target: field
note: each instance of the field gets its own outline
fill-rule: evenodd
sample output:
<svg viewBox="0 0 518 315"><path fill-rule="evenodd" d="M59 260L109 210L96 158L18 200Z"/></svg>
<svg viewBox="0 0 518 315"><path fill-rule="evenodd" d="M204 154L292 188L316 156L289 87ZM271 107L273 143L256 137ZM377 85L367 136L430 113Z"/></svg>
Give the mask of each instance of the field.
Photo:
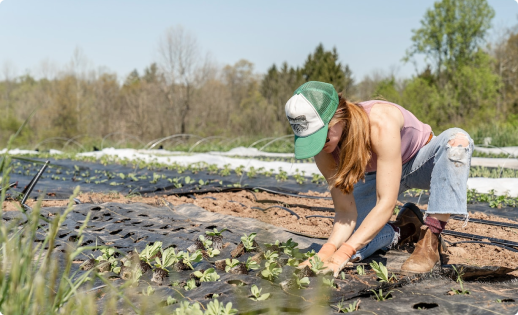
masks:
<svg viewBox="0 0 518 315"><path fill-rule="evenodd" d="M319 275L321 266L317 263L301 271L293 267L316 252L330 233L334 212L324 179L316 173L312 162L295 163L289 154L256 152L251 156L251 150L237 149L230 152L192 153L158 150L148 151L114 150L77 154L55 154L18 151L10 164L10 178L4 175L4 188L9 183L17 183L16 187L1 192L7 197L2 206L2 288L7 292L18 292L17 297L0 300L0 311L4 314L20 313L89 314L107 313L130 314L281 314L288 313L327 314L351 312L374 314L413 313L425 309L430 313L513 314L518 311L516 296L518 271L518 196L512 186L497 190L471 189L468 193L470 221L465 227L461 218L451 219L444 234L446 247L442 254L442 263L428 274L412 275L401 273L400 266L413 250L413 246L378 252L367 260L351 264L335 279L329 275ZM514 158L507 156L510 167L473 165L470 179L517 180L517 171L512 164ZM412 201L426 211L429 191L411 190L399 196L393 219L404 203ZM21 209L19 200L27 193L23 189L40 170L45 160L50 162Z"/></svg>

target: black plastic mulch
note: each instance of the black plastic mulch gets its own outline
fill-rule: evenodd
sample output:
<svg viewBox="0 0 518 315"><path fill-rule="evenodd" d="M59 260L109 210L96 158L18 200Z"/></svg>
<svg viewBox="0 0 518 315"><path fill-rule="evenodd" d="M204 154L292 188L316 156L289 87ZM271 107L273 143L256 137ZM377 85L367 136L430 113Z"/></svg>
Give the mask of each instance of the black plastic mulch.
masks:
<svg viewBox="0 0 518 315"><path fill-rule="evenodd" d="M336 279L337 290L322 291L318 278L312 278L308 289L281 290L279 283L292 277L295 269L286 265L278 280L271 282L257 276L259 271L253 271L246 275L234 275L219 271L220 281L203 283L195 290L185 291L182 286L176 287L171 286L172 281L183 282L190 278L191 271L172 272L161 287L150 281L152 275L150 271L143 275L138 290L144 290L149 284L155 288L154 298L165 301L169 295L179 300L187 298L207 305L212 294L219 294L218 300L225 303L230 302L242 313L251 314L267 313L272 307L281 313L300 313L308 310L320 314L335 313L334 305L343 300L346 305L361 298L360 310L373 314L415 313L417 307L428 307L434 303L438 305L429 311L435 314L451 313L484 314L488 312L496 314L515 314L518 310L518 304L514 302L496 303L497 299L508 300L516 299L518 283L508 278L503 282L482 283L475 281L466 282L465 287L471 291L470 295L446 295L453 288L459 288L457 284L445 275L449 275L451 270L442 271L437 270L431 275L420 277L399 275L399 280L389 284L380 283L372 276L346 275L345 280ZM257 232L257 240L260 245L278 240L285 241L290 238L299 243L299 248L318 250L324 241L293 234L275 226L247 218L240 218L209 212L190 203L174 207L165 203L157 205L106 203L106 204L77 204L62 225L54 251L58 254L65 249L67 242L76 240L78 230L90 211L91 217L86 228L82 245L105 245L112 246L125 253L136 249L140 251L151 242L162 241L164 248L172 246L185 251L199 235L214 228L229 228L223 234L225 242L231 243L219 256L195 265L196 270L213 267L214 261L230 257L230 251L236 247L242 235ZM405 253L393 251L372 258L387 264L391 270L398 270L390 262L404 261ZM263 289L262 293L272 293L271 298L265 301L255 302L246 298L250 293L250 287L254 284ZM381 302L374 301L372 290L378 292L380 288L386 294L392 289L392 299ZM6 212L2 219L12 223L16 219L23 221L25 216L18 212ZM63 207L43 208L42 213L46 218L64 211ZM113 285L121 285L124 281L112 273L105 273L106 277L113 278ZM44 239L47 225L43 220L38 235L40 241ZM87 259L90 255L97 256L100 252L86 251L79 259ZM319 299L326 295L327 302L320 306ZM238 259L243 262L252 254L246 254ZM484 275L483 281L495 279ZM98 279L93 287L103 284ZM177 305L167 306L172 311ZM74 272L80 264L74 264ZM101 306L106 297L99 300ZM128 309L123 313L132 313Z"/></svg>

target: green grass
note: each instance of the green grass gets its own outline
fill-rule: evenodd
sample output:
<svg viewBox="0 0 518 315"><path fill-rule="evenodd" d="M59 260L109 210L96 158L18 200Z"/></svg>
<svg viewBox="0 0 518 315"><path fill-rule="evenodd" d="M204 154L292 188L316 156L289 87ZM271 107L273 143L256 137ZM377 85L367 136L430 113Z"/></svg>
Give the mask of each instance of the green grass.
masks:
<svg viewBox="0 0 518 315"><path fill-rule="evenodd" d="M495 147L518 146L518 125L508 124L492 124L481 126L468 130L468 132L473 139L476 144L484 144L484 139L490 137L491 139L490 145Z"/></svg>

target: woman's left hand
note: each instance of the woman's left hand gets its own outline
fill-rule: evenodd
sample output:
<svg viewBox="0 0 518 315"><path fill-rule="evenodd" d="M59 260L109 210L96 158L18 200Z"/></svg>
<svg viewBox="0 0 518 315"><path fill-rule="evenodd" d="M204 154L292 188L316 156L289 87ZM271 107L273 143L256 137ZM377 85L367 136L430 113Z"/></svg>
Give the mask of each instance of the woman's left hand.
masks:
<svg viewBox="0 0 518 315"><path fill-rule="evenodd" d="M350 260L352 256L357 252L350 244L344 243L324 264L325 269L320 273L326 274L332 272L335 278L339 275L340 271L344 268Z"/></svg>

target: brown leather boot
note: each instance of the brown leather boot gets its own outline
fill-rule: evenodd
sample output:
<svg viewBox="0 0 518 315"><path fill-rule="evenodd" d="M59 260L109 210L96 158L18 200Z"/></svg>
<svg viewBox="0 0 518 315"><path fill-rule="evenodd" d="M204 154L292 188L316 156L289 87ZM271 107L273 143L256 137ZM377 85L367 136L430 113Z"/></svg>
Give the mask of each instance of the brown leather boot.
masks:
<svg viewBox="0 0 518 315"><path fill-rule="evenodd" d="M404 226L407 227L405 230L409 230L408 229L407 224L413 225L416 229L412 229L415 233L408 235L403 235L406 233L402 233L400 241L399 240L398 245L402 245L406 243L414 242L414 243L418 241L420 236L420 229L423 224L423 216L419 208L415 204L411 203L406 203L401 209L396 218L396 220L390 224L399 228L403 231L402 227Z"/></svg>
<svg viewBox="0 0 518 315"><path fill-rule="evenodd" d="M412 254L401 267L401 271L416 273L425 273L430 272L435 265L440 260L439 247L439 237L429 230L428 226L424 225L420 227L420 237Z"/></svg>

